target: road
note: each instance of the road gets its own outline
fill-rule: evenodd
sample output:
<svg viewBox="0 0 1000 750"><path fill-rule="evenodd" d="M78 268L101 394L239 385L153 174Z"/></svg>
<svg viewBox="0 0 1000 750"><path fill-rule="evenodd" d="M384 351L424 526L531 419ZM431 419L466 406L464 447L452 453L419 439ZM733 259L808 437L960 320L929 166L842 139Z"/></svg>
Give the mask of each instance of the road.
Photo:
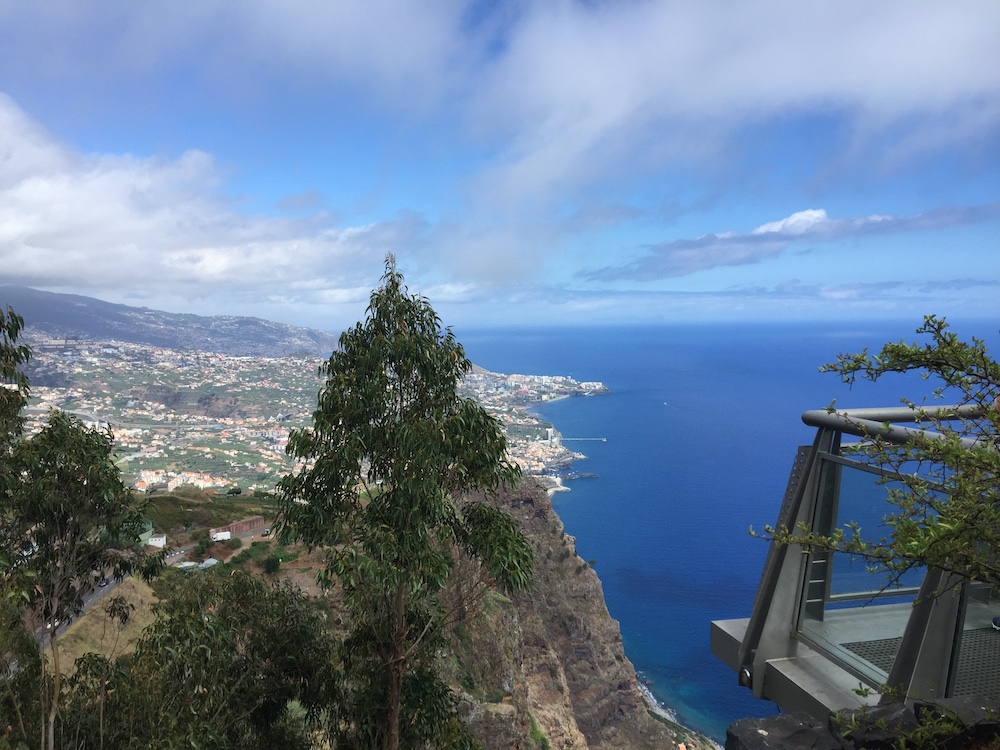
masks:
<svg viewBox="0 0 1000 750"><path fill-rule="evenodd" d="M83 608L79 616L80 618L93 606L112 592L119 584L114 579L108 578L108 585L103 587L97 586L83 598ZM181 561L194 550L196 544L187 544L170 550L165 559L165 564L169 566ZM271 528L271 524L267 523L235 535L239 538L253 541L270 539L263 536L263 530ZM73 623L76 618L72 618L61 623L57 628L57 635L62 635ZM44 637L48 635L48 629L44 625L35 630L36 641L41 642Z"/></svg>

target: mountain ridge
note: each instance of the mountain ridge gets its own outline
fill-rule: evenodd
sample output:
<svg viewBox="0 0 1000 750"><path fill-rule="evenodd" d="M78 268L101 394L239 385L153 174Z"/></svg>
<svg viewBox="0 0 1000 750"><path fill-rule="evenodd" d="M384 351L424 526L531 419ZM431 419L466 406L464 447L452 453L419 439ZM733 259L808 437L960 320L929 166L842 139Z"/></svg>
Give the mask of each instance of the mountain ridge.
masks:
<svg viewBox="0 0 1000 750"><path fill-rule="evenodd" d="M25 335L28 340L40 335L58 338L79 338L91 340L114 340L178 349L193 349L234 356L265 356L278 357L304 353L326 356L337 346L338 337L323 331L273 322L261 318L242 316L203 316L187 313L173 313L113 303L86 296L43 291L17 285L0 285L0 305L5 309L9 306L25 320Z"/></svg>

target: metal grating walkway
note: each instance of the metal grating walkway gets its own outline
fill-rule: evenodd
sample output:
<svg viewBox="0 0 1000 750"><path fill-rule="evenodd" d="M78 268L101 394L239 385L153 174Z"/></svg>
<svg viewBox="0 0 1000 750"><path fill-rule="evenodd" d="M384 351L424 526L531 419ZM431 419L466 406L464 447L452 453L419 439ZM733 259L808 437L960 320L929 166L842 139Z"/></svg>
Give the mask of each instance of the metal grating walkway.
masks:
<svg viewBox="0 0 1000 750"><path fill-rule="evenodd" d="M886 674L890 673L897 651L902 640L901 636L885 639L844 643L843 647L870 663Z"/></svg>
<svg viewBox="0 0 1000 750"><path fill-rule="evenodd" d="M990 628L964 631L960 652L958 669L952 694L956 696L975 695L1000 700L1000 633ZM878 640L844 643L843 647L886 673L890 671L902 638L896 637Z"/></svg>
<svg viewBox="0 0 1000 750"><path fill-rule="evenodd" d="M959 668L953 692L954 696L976 695L1000 700L1000 633L990 628L964 631L963 635L959 663Z"/></svg>

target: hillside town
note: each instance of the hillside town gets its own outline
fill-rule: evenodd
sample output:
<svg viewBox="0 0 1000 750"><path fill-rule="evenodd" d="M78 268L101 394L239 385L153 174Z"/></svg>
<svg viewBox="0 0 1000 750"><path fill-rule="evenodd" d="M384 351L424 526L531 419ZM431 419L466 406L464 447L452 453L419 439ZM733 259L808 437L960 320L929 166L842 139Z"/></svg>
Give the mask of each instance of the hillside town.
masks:
<svg viewBox="0 0 1000 750"><path fill-rule="evenodd" d="M138 490L173 489L186 484L217 491L269 491L292 466L284 451L290 430L308 426L322 380L318 374L319 356L255 357L172 349L118 341L67 340L39 337L31 342L35 353L31 370L32 396L28 413L30 430L54 407L72 412L88 423L112 428L124 477ZM459 392L478 401L505 426L511 456L525 474L541 477L552 487L570 464L583 456L564 447L557 430L530 409L553 399L600 394L608 391L600 382L581 382L562 376L494 373L475 367L463 383Z"/></svg>

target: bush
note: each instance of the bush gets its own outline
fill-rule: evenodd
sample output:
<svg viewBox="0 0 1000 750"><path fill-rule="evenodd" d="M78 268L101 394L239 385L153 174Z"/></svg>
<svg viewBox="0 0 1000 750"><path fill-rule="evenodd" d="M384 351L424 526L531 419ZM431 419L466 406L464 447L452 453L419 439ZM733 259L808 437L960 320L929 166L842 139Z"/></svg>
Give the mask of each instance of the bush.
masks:
<svg viewBox="0 0 1000 750"><path fill-rule="evenodd" d="M241 548L243 543L241 538L237 537L233 537L226 541L226 546L230 549L236 550Z"/></svg>
<svg viewBox="0 0 1000 750"><path fill-rule="evenodd" d="M550 741L538 724L534 717L530 715L530 728L527 740L527 747L533 750L550 750L551 746Z"/></svg>
<svg viewBox="0 0 1000 750"><path fill-rule="evenodd" d="M234 556L228 561L231 565L241 565L252 559L252 553L250 549L245 549Z"/></svg>
<svg viewBox="0 0 1000 750"><path fill-rule="evenodd" d="M279 570L281 562L280 558L275 555L271 555L264 559L262 564L264 573L271 575L275 574Z"/></svg>
<svg viewBox="0 0 1000 750"><path fill-rule="evenodd" d="M178 497L197 502L206 502L208 497L203 490L193 485L184 484L178 487L172 493Z"/></svg>

